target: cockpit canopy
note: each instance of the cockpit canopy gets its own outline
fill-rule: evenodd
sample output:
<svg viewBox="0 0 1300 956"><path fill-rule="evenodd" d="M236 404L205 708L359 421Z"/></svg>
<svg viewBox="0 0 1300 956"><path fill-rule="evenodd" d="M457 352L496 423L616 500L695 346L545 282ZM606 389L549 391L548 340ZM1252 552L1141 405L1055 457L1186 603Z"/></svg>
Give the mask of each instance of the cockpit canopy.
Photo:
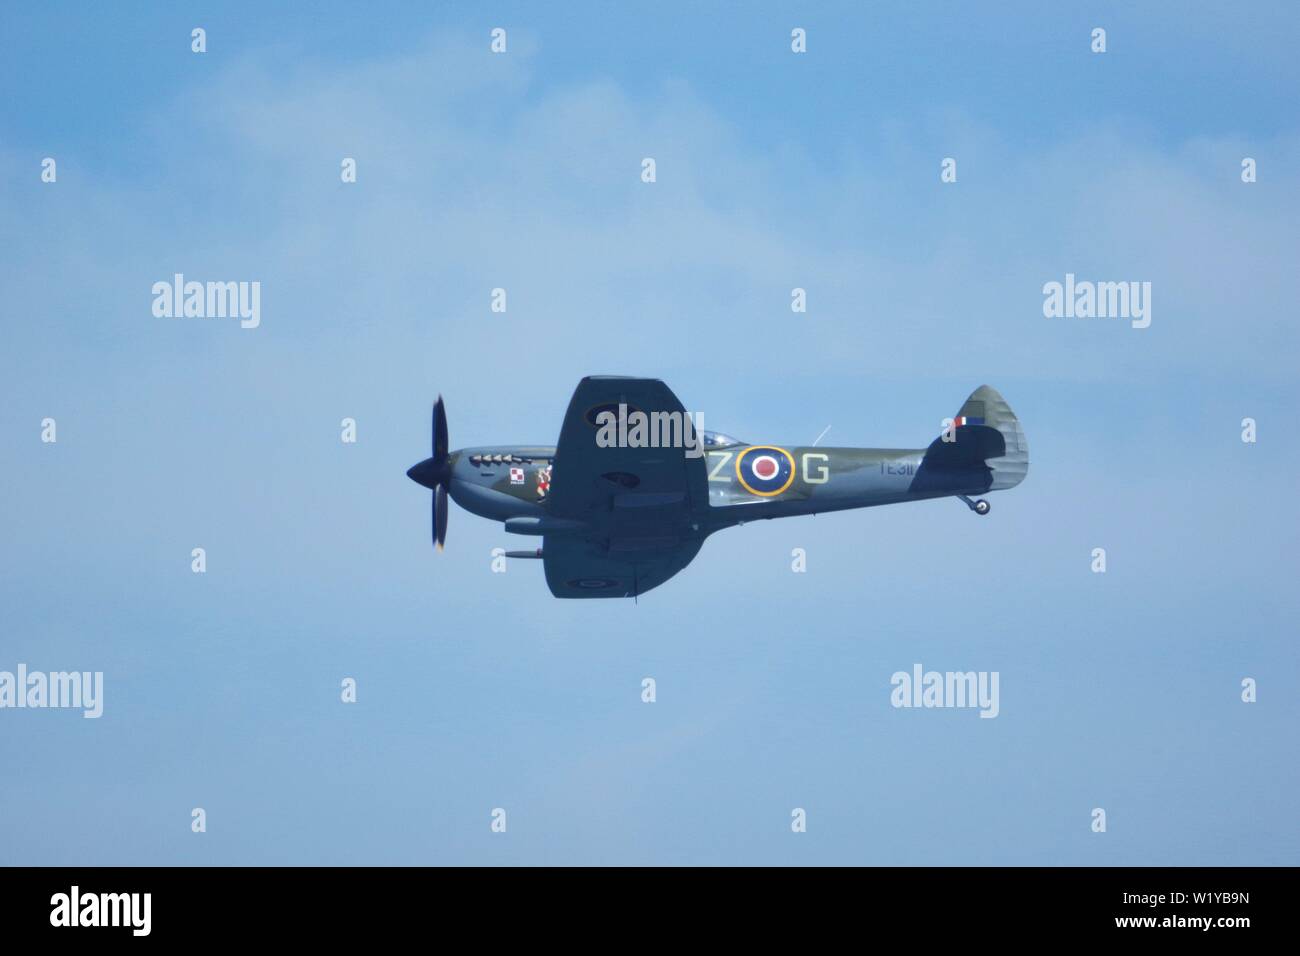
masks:
<svg viewBox="0 0 1300 956"><path fill-rule="evenodd" d="M743 444L740 440L720 432L706 430L702 432L702 438L703 446L707 448L715 448Z"/></svg>

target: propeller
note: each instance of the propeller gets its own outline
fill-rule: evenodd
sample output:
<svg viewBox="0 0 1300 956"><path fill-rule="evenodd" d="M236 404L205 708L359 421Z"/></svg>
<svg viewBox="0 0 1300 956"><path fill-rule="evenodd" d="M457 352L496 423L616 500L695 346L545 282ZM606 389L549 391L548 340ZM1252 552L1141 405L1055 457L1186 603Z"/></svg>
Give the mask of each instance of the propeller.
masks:
<svg viewBox="0 0 1300 956"><path fill-rule="evenodd" d="M447 422L443 400L440 395L434 404L432 413L431 456L408 469L407 474L412 480L434 492L432 507L432 532L436 549L441 551L445 544L448 508L448 488L451 477L449 459Z"/></svg>

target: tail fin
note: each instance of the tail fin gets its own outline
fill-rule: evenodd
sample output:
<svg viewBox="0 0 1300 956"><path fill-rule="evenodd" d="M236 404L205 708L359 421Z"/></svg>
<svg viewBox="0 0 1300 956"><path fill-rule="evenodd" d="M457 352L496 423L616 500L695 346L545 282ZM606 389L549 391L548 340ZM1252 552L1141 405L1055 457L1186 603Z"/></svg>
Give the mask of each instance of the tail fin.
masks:
<svg viewBox="0 0 1300 956"><path fill-rule="evenodd" d="M957 426L980 424L996 429L1005 441L1005 454L987 459L986 464L992 471L992 483L988 490L1004 490L1018 485L1026 476L1028 468L1028 454L1025 436L1018 419L1002 396L990 386L982 385L973 392L962 406L955 419Z"/></svg>
<svg viewBox="0 0 1300 956"><path fill-rule="evenodd" d="M1000 394L988 386L980 386L966 401L953 419L953 428L934 440L926 450L909 491L916 495L977 494L1010 488L1020 483L1027 473L1028 459L1025 437L1016 417Z"/></svg>

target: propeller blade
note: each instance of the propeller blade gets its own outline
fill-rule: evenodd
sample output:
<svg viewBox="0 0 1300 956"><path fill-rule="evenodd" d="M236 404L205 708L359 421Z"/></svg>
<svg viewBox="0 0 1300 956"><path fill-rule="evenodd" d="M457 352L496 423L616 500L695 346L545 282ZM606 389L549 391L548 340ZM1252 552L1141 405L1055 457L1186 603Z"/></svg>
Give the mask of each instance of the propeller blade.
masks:
<svg viewBox="0 0 1300 956"><path fill-rule="evenodd" d="M432 456L440 468L445 464L449 450L447 421L444 404L440 394L433 407L432 447Z"/></svg>
<svg viewBox="0 0 1300 956"><path fill-rule="evenodd" d="M441 483L437 487L434 503L433 521L435 545L438 551L443 551L446 535L448 511L448 506L446 485Z"/></svg>

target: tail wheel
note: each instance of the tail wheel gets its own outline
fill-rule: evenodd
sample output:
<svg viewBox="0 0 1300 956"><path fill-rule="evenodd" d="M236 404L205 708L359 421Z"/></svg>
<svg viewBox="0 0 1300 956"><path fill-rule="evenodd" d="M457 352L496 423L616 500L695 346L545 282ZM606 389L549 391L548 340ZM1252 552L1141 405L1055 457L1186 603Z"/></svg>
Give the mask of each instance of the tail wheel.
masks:
<svg viewBox="0 0 1300 956"><path fill-rule="evenodd" d="M990 503L987 500L981 499L974 503L974 511L979 515L987 515L991 509Z"/></svg>

